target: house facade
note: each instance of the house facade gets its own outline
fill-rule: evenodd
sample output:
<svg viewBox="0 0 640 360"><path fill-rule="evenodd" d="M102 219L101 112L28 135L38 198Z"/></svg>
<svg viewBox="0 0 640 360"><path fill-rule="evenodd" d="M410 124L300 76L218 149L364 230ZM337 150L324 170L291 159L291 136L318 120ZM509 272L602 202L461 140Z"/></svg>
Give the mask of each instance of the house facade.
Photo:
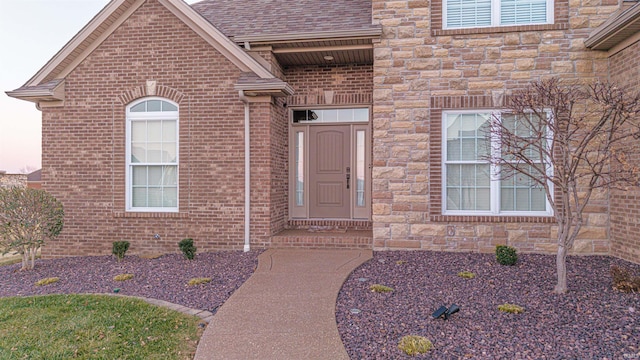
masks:
<svg viewBox="0 0 640 360"><path fill-rule="evenodd" d="M630 32L610 48L587 47L595 32L606 28L613 19L635 14L640 4L615 0L481 0L385 1L381 0L248 2L240 7L232 0L206 0L190 6L179 0L113 0L26 84L8 95L37 103L43 118L42 185L65 204L65 228L58 240L42 250L46 256L109 254L112 241L129 240L134 253L174 252L179 239L193 237L201 251L289 246L466 251L493 251L496 244L508 244L526 252L555 253L554 220L544 199L527 184L503 184L481 178L486 170L476 157L479 125L502 107L504 97L534 81L553 76L580 81L615 80L638 90L637 56L638 52L637 15L624 24ZM602 192L593 202L573 252L588 254L612 254L638 262L640 233L630 193ZM615 195L625 199L618 209L613 205Z"/></svg>

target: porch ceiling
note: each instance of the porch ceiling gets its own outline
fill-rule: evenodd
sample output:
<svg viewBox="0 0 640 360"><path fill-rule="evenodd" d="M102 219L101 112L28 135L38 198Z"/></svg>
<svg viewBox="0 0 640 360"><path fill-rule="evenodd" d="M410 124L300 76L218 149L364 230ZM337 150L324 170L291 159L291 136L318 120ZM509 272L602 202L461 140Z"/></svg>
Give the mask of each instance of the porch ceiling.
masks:
<svg viewBox="0 0 640 360"><path fill-rule="evenodd" d="M282 66L317 65L348 64L373 64L373 44L379 36L375 35L361 36L342 38L281 39L250 41L245 41L240 43L241 39L235 39L238 43L253 50L259 50L263 49L272 51L279 62Z"/></svg>
<svg viewBox="0 0 640 360"><path fill-rule="evenodd" d="M373 64L373 49L360 49L358 50L331 50L325 51L303 52L290 53L280 54L276 53L275 55L279 62L283 66L317 65L350 64Z"/></svg>

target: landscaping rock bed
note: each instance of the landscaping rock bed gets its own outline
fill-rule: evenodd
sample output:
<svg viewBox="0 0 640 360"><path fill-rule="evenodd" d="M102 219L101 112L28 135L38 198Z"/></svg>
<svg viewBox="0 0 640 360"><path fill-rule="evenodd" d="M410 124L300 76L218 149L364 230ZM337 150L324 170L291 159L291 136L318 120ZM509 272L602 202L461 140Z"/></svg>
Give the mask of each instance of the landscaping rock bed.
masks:
<svg viewBox="0 0 640 360"><path fill-rule="evenodd" d="M74 257L57 259L37 260L34 270L20 271L20 264L0 266L0 297L38 295L58 293L113 293L116 288L119 294L145 297L159 299L189 307L214 312L238 288L251 276L257 266L259 251L253 251L245 253L238 251L223 251L219 252L197 254L195 260L187 261L182 254L168 254L155 259L146 259L135 256L126 256L122 262L117 262L114 256L82 257ZM186 285L191 278L212 278L210 283L192 286ZM44 286L35 286L36 281L51 277L59 277L58 282ZM114 276L127 273L135 275L131 280L121 281L113 281Z"/></svg>
<svg viewBox="0 0 640 360"><path fill-rule="evenodd" d="M555 282L555 256L521 254L515 266L498 265L493 254L448 253L419 251L402 252L376 252L373 259L354 271L345 283L339 295L336 308L338 327L351 359L397 359L408 358L459 359L611 359L638 358L640 351L640 293L621 293L611 288L610 265L620 265L640 274L640 266L606 256L568 257L569 292L565 296L552 293ZM398 342L404 335L421 335L432 341L435 348L425 355L407 356L398 349ZM449 306L454 302L462 309L446 321L441 318L431 320L431 314L442 305ZM498 306L506 303L517 304L525 308L523 314L511 314L498 311ZM374 284L387 285L395 290L389 293L375 293L368 288ZM457 275L464 270L475 273L475 278L467 279Z"/></svg>

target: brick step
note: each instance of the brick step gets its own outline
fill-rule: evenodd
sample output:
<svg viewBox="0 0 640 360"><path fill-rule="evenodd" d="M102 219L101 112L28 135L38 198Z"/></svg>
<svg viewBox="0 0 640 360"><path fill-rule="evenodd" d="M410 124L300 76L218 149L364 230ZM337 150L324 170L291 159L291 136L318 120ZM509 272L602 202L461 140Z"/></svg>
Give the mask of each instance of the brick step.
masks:
<svg viewBox="0 0 640 360"><path fill-rule="evenodd" d="M315 231L312 229L294 229L292 230L285 230L271 237L271 248L295 248L326 249L331 248L354 249L372 249L373 241L372 230L348 230L344 229L320 231Z"/></svg>
<svg viewBox="0 0 640 360"><path fill-rule="evenodd" d="M372 222L367 220L335 220L315 219L305 220L289 220L286 227L289 230L306 230L319 231L342 230L372 230Z"/></svg>

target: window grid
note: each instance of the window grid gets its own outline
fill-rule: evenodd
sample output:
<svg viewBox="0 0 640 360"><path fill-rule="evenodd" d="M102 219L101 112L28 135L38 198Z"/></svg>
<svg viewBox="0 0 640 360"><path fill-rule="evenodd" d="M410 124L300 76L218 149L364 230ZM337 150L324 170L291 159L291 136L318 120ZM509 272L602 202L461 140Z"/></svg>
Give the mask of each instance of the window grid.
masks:
<svg viewBox="0 0 640 360"><path fill-rule="evenodd" d="M147 99L127 107L127 211L178 212L178 106L161 99Z"/></svg>
<svg viewBox="0 0 640 360"><path fill-rule="evenodd" d="M443 112L443 195L442 200L443 214L494 215L512 214L531 215L546 215L550 213L549 207L542 187L534 186L534 182L526 175L516 175L510 178L500 180L500 176L492 176L500 173L500 169L480 157L487 155L482 143L489 138L494 142L500 140L495 136L487 137L482 129L486 122L491 118L492 114L472 111ZM473 152L464 147L464 139L470 139L475 137ZM516 121L513 126L518 126Z"/></svg>

